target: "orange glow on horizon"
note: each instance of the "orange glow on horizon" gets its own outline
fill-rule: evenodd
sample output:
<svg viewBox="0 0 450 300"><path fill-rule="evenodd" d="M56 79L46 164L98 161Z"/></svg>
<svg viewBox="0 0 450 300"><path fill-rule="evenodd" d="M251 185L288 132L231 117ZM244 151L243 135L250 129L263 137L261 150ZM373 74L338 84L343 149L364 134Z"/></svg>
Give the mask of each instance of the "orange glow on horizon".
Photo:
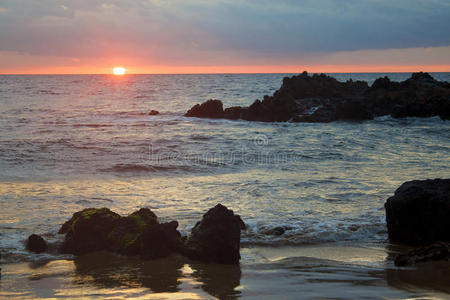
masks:
<svg viewBox="0 0 450 300"><path fill-rule="evenodd" d="M175 66L171 65L165 66L148 66L123 68L125 74L210 74L233 73L300 73L306 70L310 73L406 73L422 71L427 72L450 72L450 65L246 65L224 66ZM111 74L111 69L107 67L82 66L76 67L56 67L0 69L0 74ZM116 66L113 70L113 74L118 75L115 71ZM120 74L123 70L118 71Z"/></svg>

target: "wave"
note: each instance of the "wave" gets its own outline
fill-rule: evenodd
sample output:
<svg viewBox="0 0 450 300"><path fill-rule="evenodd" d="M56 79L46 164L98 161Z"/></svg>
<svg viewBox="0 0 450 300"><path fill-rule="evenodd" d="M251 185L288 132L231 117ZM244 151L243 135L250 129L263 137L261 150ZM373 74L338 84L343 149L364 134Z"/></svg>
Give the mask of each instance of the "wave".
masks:
<svg viewBox="0 0 450 300"><path fill-rule="evenodd" d="M195 135L191 135L191 139L193 140L202 141L207 141L213 139L213 137L206 136L202 135L194 134Z"/></svg>
<svg viewBox="0 0 450 300"><path fill-rule="evenodd" d="M246 223L247 229L241 234L241 242L242 246L290 246L320 244L332 242L355 241L381 242L387 239L386 223L381 220L372 220L372 222L363 222L356 220L350 221L341 221L337 222L332 221L310 222L296 222L287 224L264 224L250 221Z"/></svg>
<svg viewBox="0 0 450 300"><path fill-rule="evenodd" d="M176 171L180 171L187 172L194 171L192 167L188 166L179 165L175 166L165 166L151 165L129 164L117 164L112 167L104 169L100 169L100 171L104 172L127 173L149 173L153 172Z"/></svg>
<svg viewBox="0 0 450 300"><path fill-rule="evenodd" d="M108 127L112 127L115 125L111 124L84 124L80 123L78 124L74 124L71 126L76 127L86 127L93 128Z"/></svg>

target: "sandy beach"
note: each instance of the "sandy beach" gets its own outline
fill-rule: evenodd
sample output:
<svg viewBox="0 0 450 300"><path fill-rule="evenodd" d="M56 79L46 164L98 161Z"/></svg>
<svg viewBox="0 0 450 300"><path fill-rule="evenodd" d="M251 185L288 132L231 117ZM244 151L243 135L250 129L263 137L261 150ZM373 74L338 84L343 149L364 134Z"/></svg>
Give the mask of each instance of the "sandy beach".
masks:
<svg viewBox="0 0 450 300"><path fill-rule="evenodd" d="M177 256L151 261L143 261L136 258L122 257L104 252L94 253L68 260L39 261L31 263L23 263L3 265L0 293L1 298L14 297L24 299L46 298L50 299L57 298L116 299L120 298L139 299L230 299L242 297L253 299L447 299L450 291L450 263L446 262L420 264L410 268L396 268L388 257L391 250L369 246L356 246L341 244L330 244L318 246L288 247L255 247L242 249L243 260L240 266L199 263Z"/></svg>

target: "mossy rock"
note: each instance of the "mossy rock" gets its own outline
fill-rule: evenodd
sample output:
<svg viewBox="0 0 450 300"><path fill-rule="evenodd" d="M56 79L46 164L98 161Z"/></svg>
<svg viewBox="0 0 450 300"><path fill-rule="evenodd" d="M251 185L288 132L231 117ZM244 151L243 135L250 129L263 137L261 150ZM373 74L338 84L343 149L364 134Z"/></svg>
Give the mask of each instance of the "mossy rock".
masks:
<svg viewBox="0 0 450 300"><path fill-rule="evenodd" d="M148 208L142 208L138 211L134 212L126 217L122 217L117 223L115 227L108 236L110 243L110 250L127 255L138 255L140 251L140 238L143 233L151 227L158 224L157 216Z"/></svg>
<svg viewBox="0 0 450 300"><path fill-rule="evenodd" d="M123 217L107 208L88 208L73 214L71 219L63 224L59 231L60 234L66 234L66 238L60 250L64 253L81 254L102 250L107 250L127 255L138 255L141 247L140 236L151 227L158 224L157 216L148 208L142 208L125 217Z"/></svg>
<svg viewBox="0 0 450 300"><path fill-rule="evenodd" d="M104 218L117 219L121 216L113 212L107 208L88 208L81 211L74 213L71 219L63 224L57 233L62 234L68 233L74 230L74 226L77 221L81 218L85 220L89 220L92 216L96 215L100 215Z"/></svg>
<svg viewBox="0 0 450 300"><path fill-rule="evenodd" d="M64 253L81 254L107 249L109 244L108 236L115 226L117 221L121 219L121 216L106 208L88 208L74 214L70 220L63 224L58 233L66 233L66 238L60 250Z"/></svg>

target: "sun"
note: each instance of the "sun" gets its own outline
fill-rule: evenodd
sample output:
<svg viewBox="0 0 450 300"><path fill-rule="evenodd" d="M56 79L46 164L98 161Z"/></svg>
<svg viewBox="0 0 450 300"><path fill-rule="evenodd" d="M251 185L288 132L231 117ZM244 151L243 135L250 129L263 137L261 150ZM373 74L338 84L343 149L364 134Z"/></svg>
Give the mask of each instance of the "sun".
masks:
<svg viewBox="0 0 450 300"><path fill-rule="evenodd" d="M126 73L126 69L123 67L114 67L113 70L113 74L116 75L124 75Z"/></svg>

